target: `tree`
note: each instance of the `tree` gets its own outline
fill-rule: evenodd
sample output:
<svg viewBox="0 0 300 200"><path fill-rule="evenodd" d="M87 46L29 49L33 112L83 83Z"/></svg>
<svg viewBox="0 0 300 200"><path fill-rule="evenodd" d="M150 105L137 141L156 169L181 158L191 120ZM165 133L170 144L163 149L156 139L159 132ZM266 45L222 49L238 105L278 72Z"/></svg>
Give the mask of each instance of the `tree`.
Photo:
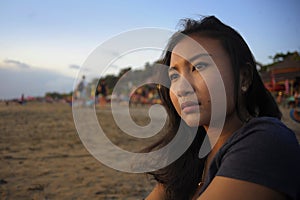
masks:
<svg viewBox="0 0 300 200"><path fill-rule="evenodd" d="M118 77L120 78L121 77L126 73L131 70L131 67L126 67L128 68L121 69L121 71L119 73Z"/></svg>
<svg viewBox="0 0 300 200"><path fill-rule="evenodd" d="M294 54L295 53L292 53L288 51L286 54L285 54L281 52L282 53L277 53L272 57L271 58L273 59L273 63L275 63L280 62L284 60L288 57Z"/></svg>
<svg viewBox="0 0 300 200"><path fill-rule="evenodd" d="M273 56L269 56L269 58L273 60L273 62L269 64L265 65L263 65L257 62L257 65L261 66L260 67L259 71L261 72L268 71L269 68L275 64L283 61L288 58L288 57L293 56L293 59L300 60L300 56L299 56L298 52L289 52L289 51L286 53L281 53L283 52L277 53Z"/></svg>

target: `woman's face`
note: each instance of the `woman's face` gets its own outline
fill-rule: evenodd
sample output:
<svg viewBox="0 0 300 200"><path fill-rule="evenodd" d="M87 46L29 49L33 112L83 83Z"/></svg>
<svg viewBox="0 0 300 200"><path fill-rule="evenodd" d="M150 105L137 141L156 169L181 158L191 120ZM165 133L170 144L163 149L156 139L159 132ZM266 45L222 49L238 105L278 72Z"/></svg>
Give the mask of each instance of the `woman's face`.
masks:
<svg viewBox="0 0 300 200"><path fill-rule="evenodd" d="M234 79L230 60L228 54L223 48L218 40L212 39L207 37L189 36L204 48L193 44L192 44L190 39L185 38L178 43L172 51L169 70L169 77L171 81L170 92L170 98L177 112L181 117L189 126L193 127L201 125L205 126L209 126L211 115L211 109L212 101L216 102L225 101L226 99L226 116L227 116L235 112L234 105ZM218 75L217 77L216 69L218 69L225 87L225 96L220 92L216 99L211 99L208 88L221 88L216 85L221 83L217 81Z"/></svg>

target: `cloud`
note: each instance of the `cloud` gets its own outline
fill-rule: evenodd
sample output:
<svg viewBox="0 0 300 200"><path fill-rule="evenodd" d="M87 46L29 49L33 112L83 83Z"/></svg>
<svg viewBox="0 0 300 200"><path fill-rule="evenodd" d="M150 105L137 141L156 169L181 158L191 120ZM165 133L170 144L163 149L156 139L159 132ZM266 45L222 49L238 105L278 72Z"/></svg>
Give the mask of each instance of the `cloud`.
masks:
<svg viewBox="0 0 300 200"><path fill-rule="evenodd" d="M9 66L12 67L24 69L30 68L31 66L25 63L15 60L9 59L5 59L4 62L4 64L8 65L9 68Z"/></svg>
<svg viewBox="0 0 300 200"><path fill-rule="evenodd" d="M73 90L73 84L75 79L61 74L57 72L46 69L37 68L33 67L21 67L24 63L13 60L6 60L1 64L0 71L0 99L11 99L20 97L22 93L26 96L43 96L47 92L65 92L67 93ZM19 70L14 70L16 69L10 67L10 65L15 65L19 66ZM25 64L29 66L31 65Z"/></svg>
<svg viewBox="0 0 300 200"><path fill-rule="evenodd" d="M74 69L80 69L80 66L75 64L71 64L70 66L69 64L69 68Z"/></svg>
<svg viewBox="0 0 300 200"><path fill-rule="evenodd" d="M106 50L102 50L104 54L105 53L111 55L115 57L119 57L121 54L121 53L115 50L111 49L104 49Z"/></svg>
<svg viewBox="0 0 300 200"><path fill-rule="evenodd" d="M85 72L89 72L89 69L85 68L84 68L81 66L75 64L71 64L70 66L69 64L69 68L73 70L80 70Z"/></svg>
<svg viewBox="0 0 300 200"><path fill-rule="evenodd" d="M110 64L112 65L108 66L115 69L119 69L121 68L117 65Z"/></svg>

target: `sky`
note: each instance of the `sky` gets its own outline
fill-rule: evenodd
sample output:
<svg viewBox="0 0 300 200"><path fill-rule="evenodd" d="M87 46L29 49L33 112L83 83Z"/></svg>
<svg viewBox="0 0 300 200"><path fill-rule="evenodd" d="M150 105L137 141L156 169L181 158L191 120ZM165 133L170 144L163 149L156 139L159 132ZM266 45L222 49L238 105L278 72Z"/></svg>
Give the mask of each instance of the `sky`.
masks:
<svg viewBox="0 0 300 200"><path fill-rule="evenodd" d="M178 29L179 20L185 18L193 18L198 19L203 15L214 15L224 22L237 30L244 38L250 47L257 61L267 65L272 61L269 57L279 52L300 51L300 22L300 0L253 0L249 1L229 0L192 0L188 1L166 0L153 0L149 1L133 0L122 1L118 0L81 1L77 0L28 0L24 1L10 0L0 0L0 99L19 98L23 92L26 96L42 96L47 92L72 92L74 82L81 68L92 52L108 40L124 32L145 27L154 27L172 30ZM155 53L148 53L147 59L152 56L153 60L157 59ZM143 56L139 56L142 64ZM92 75L86 77L91 79ZM120 70L117 66L115 70Z"/></svg>

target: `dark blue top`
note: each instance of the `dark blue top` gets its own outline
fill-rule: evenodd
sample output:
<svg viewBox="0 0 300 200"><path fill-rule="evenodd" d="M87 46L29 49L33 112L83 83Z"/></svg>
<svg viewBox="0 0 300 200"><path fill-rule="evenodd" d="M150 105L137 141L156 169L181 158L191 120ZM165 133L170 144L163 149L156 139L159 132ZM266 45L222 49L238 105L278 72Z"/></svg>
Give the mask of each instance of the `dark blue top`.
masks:
<svg viewBox="0 0 300 200"><path fill-rule="evenodd" d="M269 117L259 117L251 120L239 130L234 133L220 149L214 158L211 164L203 186L201 189L201 193L204 191L215 176L222 176L246 181L259 184L280 192L284 194L291 199L300 199L300 148L294 133L289 129L278 119Z"/></svg>

